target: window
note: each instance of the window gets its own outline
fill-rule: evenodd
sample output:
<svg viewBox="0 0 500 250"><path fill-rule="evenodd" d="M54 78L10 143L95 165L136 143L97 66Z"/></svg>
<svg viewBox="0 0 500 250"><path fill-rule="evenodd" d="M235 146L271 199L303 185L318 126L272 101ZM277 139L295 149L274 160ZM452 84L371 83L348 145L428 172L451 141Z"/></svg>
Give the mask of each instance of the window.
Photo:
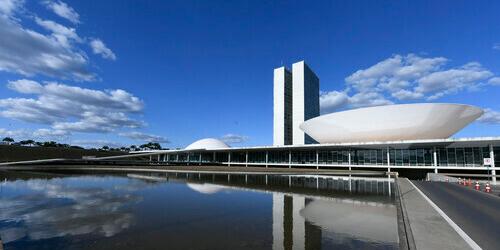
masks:
<svg viewBox="0 0 500 250"><path fill-rule="evenodd" d="M410 161L410 165L412 166L416 166L417 164L417 150L415 149L410 149L409 151Z"/></svg>
<svg viewBox="0 0 500 250"><path fill-rule="evenodd" d="M417 149L417 163L419 166L423 166L425 165L424 156L424 149Z"/></svg>
<svg viewBox="0 0 500 250"><path fill-rule="evenodd" d="M457 164L456 159L456 155L455 148L448 148L447 153L448 151L448 165L451 165L456 166Z"/></svg>
<svg viewBox="0 0 500 250"><path fill-rule="evenodd" d="M437 148L438 158L438 162L440 166L448 166L448 157L447 150L444 148L439 148L438 150Z"/></svg>
<svg viewBox="0 0 500 250"><path fill-rule="evenodd" d="M402 149L403 159L403 165L409 165L410 163L409 150L405 149L403 151Z"/></svg>
<svg viewBox="0 0 500 250"><path fill-rule="evenodd" d="M457 166L464 166L465 164L465 156L464 149L462 148L456 148L456 156Z"/></svg>
<svg viewBox="0 0 500 250"><path fill-rule="evenodd" d="M433 153L432 149L424 149L424 164L427 166L432 166L433 164Z"/></svg>
<svg viewBox="0 0 500 250"><path fill-rule="evenodd" d="M465 165L468 166L473 166L474 163L473 148L466 148L464 149L465 159Z"/></svg>
<svg viewBox="0 0 500 250"><path fill-rule="evenodd" d="M396 149L398 150L394 150L395 152L395 160L396 164L394 164L400 166L403 165L403 159L402 150Z"/></svg>

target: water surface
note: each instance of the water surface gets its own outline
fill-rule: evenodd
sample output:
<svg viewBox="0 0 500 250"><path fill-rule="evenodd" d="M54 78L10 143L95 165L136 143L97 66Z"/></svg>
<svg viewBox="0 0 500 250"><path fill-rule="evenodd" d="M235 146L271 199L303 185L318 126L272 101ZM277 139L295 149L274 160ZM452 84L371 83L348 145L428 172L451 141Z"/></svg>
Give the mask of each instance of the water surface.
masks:
<svg viewBox="0 0 500 250"><path fill-rule="evenodd" d="M6 249L323 249L393 249L398 247L396 212L393 196L388 182L356 179L274 176L191 174L172 173L166 174L89 175L27 174L0 172L0 236Z"/></svg>

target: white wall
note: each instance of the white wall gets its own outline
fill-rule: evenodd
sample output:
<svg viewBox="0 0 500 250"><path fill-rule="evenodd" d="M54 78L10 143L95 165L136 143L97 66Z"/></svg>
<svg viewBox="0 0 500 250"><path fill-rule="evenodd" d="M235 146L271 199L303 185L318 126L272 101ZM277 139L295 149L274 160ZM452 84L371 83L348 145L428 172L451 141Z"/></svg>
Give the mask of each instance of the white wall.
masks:
<svg viewBox="0 0 500 250"><path fill-rule="evenodd" d="M304 73L304 61L303 61L292 64L292 71L293 99L292 103L293 109L293 120L292 124L293 128L293 145L298 145L305 144L305 133L299 129L299 125L304 122Z"/></svg>
<svg viewBox="0 0 500 250"><path fill-rule="evenodd" d="M292 69L293 81L293 123L293 145L300 145L313 143L315 141L307 135L300 129L300 125L307 120L319 116L319 80L312 70L306 65L304 61L293 63Z"/></svg>
<svg viewBox="0 0 500 250"><path fill-rule="evenodd" d="M273 107L274 111L273 132L273 145L284 145L284 126L285 122L284 113L284 102L285 97L284 93L285 89L285 67L282 67L274 69L274 102Z"/></svg>

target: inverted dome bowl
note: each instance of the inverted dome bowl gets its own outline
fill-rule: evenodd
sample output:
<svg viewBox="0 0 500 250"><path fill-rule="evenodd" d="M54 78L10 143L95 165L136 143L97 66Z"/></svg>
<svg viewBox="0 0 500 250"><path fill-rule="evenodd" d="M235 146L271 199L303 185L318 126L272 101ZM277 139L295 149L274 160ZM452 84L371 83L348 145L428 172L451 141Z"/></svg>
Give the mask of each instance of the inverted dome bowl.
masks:
<svg viewBox="0 0 500 250"><path fill-rule="evenodd" d="M392 105L363 108L339 112L323 115L306 121L299 126L307 134L320 143L333 143L356 142L410 140L429 139L443 139L448 138L481 116L483 112L480 108L468 105L455 104L422 103L418 104L410 104Z"/></svg>

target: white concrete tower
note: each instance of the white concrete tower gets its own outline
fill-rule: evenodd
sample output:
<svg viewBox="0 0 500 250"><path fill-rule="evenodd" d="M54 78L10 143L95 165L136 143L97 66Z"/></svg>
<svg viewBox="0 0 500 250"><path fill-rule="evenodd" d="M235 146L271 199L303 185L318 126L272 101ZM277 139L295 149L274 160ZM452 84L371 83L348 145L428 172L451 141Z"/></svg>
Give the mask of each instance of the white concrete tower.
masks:
<svg viewBox="0 0 500 250"><path fill-rule="evenodd" d="M299 127L303 122L312 118L319 116L319 79L313 71L302 61L292 64L292 74L293 78L292 83L292 105L293 109L292 118L292 131L293 145L299 145L315 143L313 139L304 133Z"/></svg>
<svg viewBox="0 0 500 250"><path fill-rule="evenodd" d="M292 75L285 67L281 67L274 70L274 122L273 145L279 146L282 145L291 145L293 141L292 140Z"/></svg>

